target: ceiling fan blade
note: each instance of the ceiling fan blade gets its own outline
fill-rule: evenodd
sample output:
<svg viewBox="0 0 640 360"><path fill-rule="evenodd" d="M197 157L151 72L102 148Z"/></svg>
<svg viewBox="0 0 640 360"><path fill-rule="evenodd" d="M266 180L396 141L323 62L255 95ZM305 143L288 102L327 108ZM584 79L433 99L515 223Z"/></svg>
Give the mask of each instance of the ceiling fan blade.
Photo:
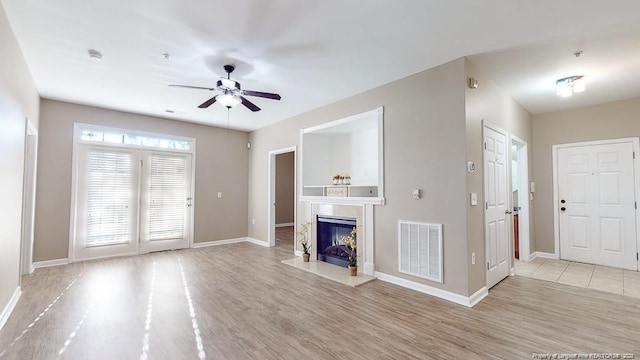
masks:
<svg viewBox="0 0 640 360"><path fill-rule="evenodd" d="M241 91L244 95L253 96L271 99L276 100L281 100L281 96L279 94L263 92L246 90Z"/></svg>
<svg viewBox="0 0 640 360"><path fill-rule="evenodd" d="M199 89L212 91L216 89L214 88L210 88L193 86L185 85L170 84L169 87L189 88L192 89Z"/></svg>
<svg viewBox="0 0 640 360"><path fill-rule="evenodd" d="M242 96L240 96L242 101L242 104L252 111L255 112L262 110L257 106Z"/></svg>
<svg viewBox="0 0 640 360"><path fill-rule="evenodd" d="M203 103L197 107L200 108L207 108L211 105L216 102L216 99L217 95L216 95Z"/></svg>

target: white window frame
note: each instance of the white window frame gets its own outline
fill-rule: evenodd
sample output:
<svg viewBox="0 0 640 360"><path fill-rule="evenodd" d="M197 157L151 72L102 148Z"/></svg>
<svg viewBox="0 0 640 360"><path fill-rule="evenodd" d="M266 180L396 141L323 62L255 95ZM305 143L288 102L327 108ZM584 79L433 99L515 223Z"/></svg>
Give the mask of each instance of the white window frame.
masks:
<svg viewBox="0 0 640 360"><path fill-rule="evenodd" d="M128 129L99 125L80 123L74 123L72 159L72 183L69 232L69 238L68 261L70 262L90 260L84 258L76 260L75 247L76 231L77 191L78 161L79 145L93 145L120 148L125 148L151 151L155 150L164 152L187 153L192 154L191 179L191 189L195 195L196 139L188 137ZM133 135L175 140L189 142L189 149L174 149L132 144L123 144L101 141L81 140L82 132L88 130L121 133L127 135ZM189 233L189 248L193 248L194 236L194 228L195 210L192 210ZM195 209L195 198L193 195L192 205L191 209ZM139 238L136 248L136 254L139 254Z"/></svg>

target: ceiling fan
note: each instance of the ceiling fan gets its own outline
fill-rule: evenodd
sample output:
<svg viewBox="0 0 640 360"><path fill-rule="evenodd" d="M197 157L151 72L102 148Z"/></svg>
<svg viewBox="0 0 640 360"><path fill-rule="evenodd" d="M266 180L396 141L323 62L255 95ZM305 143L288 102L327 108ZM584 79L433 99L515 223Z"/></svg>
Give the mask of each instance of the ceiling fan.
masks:
<svg viewBox="0 0 640 360"><path fill-rule="evenodd" d="M235 65L224 65L224 69L227 74L227 78L222 77L218 80L215 88L200 87L194 86L170 84L169 87L175 87L207 90L212 91L217 91L221 92L198 106L200 108L207 108L216 102L218 102L230 109L232 107L241 103L253 112L260 111L261 109L242 95L266 98L280 101L281 97L279 94L255 91L247 90L242 90L239 82L230 79L230 75L235 69Z"/></svg>

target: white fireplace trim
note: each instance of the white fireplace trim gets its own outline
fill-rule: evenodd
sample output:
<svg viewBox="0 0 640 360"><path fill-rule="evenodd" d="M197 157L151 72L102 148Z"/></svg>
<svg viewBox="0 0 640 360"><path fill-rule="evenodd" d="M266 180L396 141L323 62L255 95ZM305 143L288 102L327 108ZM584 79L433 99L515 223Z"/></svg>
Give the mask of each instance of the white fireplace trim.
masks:
<svg viewBox="0 0 640 360"><path fill-rule="evenodd" d="M312 202L306 202L305 211L305 219L312 224L311 229L311 259L317 259L317 214L328 215L343 215L345 208L350 208L356 212L357 226L360 232L357 241L359 271L367 275L374 276L375 269L374 258L374 241L373 204L356 204L334 203L330 202L326 201ZM323 211L320 207L337 207L344 211Z"/></svg>

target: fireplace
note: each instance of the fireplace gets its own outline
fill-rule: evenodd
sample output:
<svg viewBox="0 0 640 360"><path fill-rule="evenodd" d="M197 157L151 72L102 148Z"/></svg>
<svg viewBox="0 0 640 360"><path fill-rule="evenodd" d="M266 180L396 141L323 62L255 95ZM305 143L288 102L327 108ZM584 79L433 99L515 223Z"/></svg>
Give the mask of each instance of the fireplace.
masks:
<svg viewBox="0 0 640 360"><path fill-rule="evenodd" d="M357 218L322 215L317 215L317 260L326 262L343 267L348 267L349 263L348 258L348 246L341 241L342 236L348 236L357 224Z"/></svg>

